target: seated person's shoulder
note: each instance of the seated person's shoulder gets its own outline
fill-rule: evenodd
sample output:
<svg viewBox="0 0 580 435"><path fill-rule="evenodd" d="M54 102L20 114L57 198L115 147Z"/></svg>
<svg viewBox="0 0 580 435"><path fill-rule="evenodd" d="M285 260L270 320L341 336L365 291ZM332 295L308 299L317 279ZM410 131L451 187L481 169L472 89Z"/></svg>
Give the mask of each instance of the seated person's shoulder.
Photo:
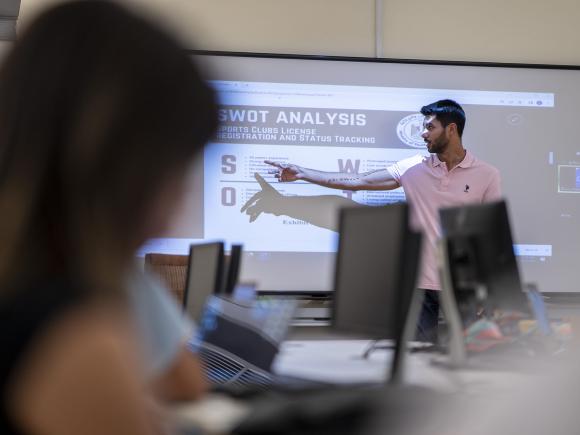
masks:
<svg viewBox="0 0 580 435"><path fill-rule="evenodd" d="M126 318L115 308L75 307L65 312L45 327L31 343L19 363L9 390L12 398L10 413L19 425L34 434L36 428L51 428L55 430L75 428L84 433L92 433L79 418L88 418L90 413L94 413L94 417L118 413L135 422L140 419L137 404L142 387L139 373L140 369L131 328ZM126 402L126 409L115 410L122 402Z"/></svg>
<svg viewBox="0 0 580 435"><path fill-rule="evenodd" d="M30 344L29 350L21 363L29 365L40 363L43 367L43 373L52 368L56 371L64 367L72 369L77 363L82 365L76 370L81 370L84 363L88 369L96 363L100 366L107 364L113 365L119 361L137 363L137 351L132 327L128 317L118 307L100 306L96 307L86 306L78 306L64 312L44 328Z"/></svg>
<svg viewBox="0 0 580 435"><path fill-rule="evenodd" d="M69 309L48 325L40 337L40 345L44 342L51 343L47 350L56 350L62 346L66 352L73 352L73 350L57 344L77 344L82 348L86 350L92 349L133 351L135 346L131 344L133 333L131 319L124 308L104 303L102 305L80 304Z"/></svg>

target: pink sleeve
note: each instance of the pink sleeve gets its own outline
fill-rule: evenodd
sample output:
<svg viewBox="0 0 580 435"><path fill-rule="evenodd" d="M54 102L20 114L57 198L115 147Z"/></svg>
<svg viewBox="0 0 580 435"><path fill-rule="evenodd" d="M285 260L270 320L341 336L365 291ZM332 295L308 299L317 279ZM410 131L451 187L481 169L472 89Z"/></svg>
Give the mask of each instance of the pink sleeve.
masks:
<svg viewBox="0 0 580 435"><path fill-rule="evenodd" d="M397 162L387 167L387 170L396 182L400 185L400 181L402 173L400 168Z"/></svg>
<svg viewBox="0 0 580 435"><path fill-rule="evenodd" d="M418 154L411 157L398 161L386 168L396 182L400 185L402 176L409 168L418 164L422 162L426 158L422 155Z"/></svg>

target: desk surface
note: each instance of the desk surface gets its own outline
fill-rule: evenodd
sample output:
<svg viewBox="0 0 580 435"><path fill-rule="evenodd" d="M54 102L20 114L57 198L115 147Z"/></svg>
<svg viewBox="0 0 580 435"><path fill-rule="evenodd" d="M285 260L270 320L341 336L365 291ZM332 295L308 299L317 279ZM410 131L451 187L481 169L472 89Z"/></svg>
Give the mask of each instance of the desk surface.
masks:
<svg viewBox="0 0 580 435"><path fill-rule="evenodd" d="M361 358L364 352L370 344L370 340L331 340L310 339L308 340L289 340L284 343L274 364L274 371L279 374L345 385L352 383L386 382L388 369L393 354L392 350L383 349L377 350L366 359ZM493 393L494 397L503 396L529 384L531 374L507 370L479 370L473 369L451 370L432 364L433 354L423 353L411 353L405 362L404 382L409 385L427 387L448 397L454 397L454 393L462 393L468 396L479 395L484 398L487 393ZM251 409L248 404L225 396L210 395L206 400L194 404L184 405L176 409L176 419L185 424L192 423L205 429L204 433L223 433L232 428L250 413Z"/></svg>
<svg viewBox="0 0 580 435"><path fill-rule="evenodd" d="M279 374L339 384L385 382L394 351L388 349L378 349L365 359L361 357L371 342L367 340L291 340L284 343L274 364L274 371ZM529 379L529 375L512 370L483 370L473 369L451 370L432 363L439 356L429 353L415 353L406 355L404 381L408 384L427 387L444 392L468 391L473 392L511 388Z"/></svg>

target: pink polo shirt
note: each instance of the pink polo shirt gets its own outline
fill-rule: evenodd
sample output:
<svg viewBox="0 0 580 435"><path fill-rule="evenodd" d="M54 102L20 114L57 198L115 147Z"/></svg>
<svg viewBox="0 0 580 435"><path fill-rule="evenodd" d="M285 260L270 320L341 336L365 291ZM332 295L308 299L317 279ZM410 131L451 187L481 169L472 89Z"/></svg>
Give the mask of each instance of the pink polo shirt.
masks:
<svg viewBox="0 0 580 435"><path fill-rule="evenodd" d="M493 201L501 199L500 177L499 171L494 167L474 157L468 150L463 161L448 172L446 164L440 161L436 153L426 157L419 155L400 161L387 169L393 177L404 190L410 209L410 224L413 229L422 231L424 235L420 272L417 288L437 290L441 290L436 255L437 250L436 243L440 236L440 228L438 210L441 208Z"/></svg>

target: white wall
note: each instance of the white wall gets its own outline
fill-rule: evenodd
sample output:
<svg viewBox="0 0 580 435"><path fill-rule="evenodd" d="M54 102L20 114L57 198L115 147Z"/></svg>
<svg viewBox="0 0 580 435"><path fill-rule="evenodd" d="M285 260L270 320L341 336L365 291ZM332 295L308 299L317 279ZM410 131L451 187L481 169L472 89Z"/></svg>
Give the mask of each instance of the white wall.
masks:
<svg viewBox="0 0 580 435"><path fill-rule="evenodd" d="M576 0L437 0L383 0L383 56L399 58L571 64L580 64L580 32L577 24L580 20L580 2ZM145 9L180 33L187 44L203 49L218 50L358 56L374 56L375 0L124 0ZM25 26L41 8L59 0L21 0L21 24Z"/></svg>

